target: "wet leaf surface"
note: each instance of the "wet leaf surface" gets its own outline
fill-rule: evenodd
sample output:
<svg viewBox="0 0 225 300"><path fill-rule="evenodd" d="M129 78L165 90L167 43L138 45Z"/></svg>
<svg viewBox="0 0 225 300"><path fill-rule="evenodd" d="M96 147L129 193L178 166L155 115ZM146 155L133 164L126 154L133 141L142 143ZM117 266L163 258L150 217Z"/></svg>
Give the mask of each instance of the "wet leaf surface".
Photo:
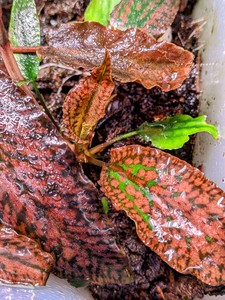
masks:
<svg viewBox="0 0 225 300"><path fill-rule="evenodd" d="M65 142L60 136L55 128L35 101L26 95L6 77L4 73L0 70L0 183L0 217L5 223L10 225L17 231L40 242L44 250L56 256L56 264L54 270L55 274L73 281L79 281L88 280L99 283L108 282L126 282L130 281L126 268L127 264L126 258L116 244L113 230L107 218L102 218L98 211L98 194L97 190L90 180L85 176L80 165Z"/></svg>
<svg viewBox="0 0 225 300"><path fill-rule="evenodd" d="M149 33L155 37L158 37L164 33L172 23L177 13L179 8L180 0L124 0L119 3L112 12L110 20L110 24L116 28L123 30L129 28L134 28L136 27L145 29Z"/></svg>
<svg viewBox="0 0 225 300"><path fill-rule="evenodd" d="M106 107L111 99L111 95L115 85L111 78L111 71L110 58L107 51L105 57L100 67L97 68L92 71L90 76L85 79L80 81L75 87L70 90L66 97L63 108L63 121L66 132L70 138L77 142L82 143L86 143L90 144L92 140L94 134L94 130L99 120L104 117Z"/></svg>
<svg viewBox="0 0 225 300"><path fill-rule="evenodd" d="M14 230L10 228L5 226L0 226L0 259L1 263L0 274L0 282L8 284L28 284L37 286L38 285L45 285L50 272L54 263L54 259L50 254L45 252L41 250L39 244L25 236L17 234Z"/></svg>
<svg viewBox="0 0 225 300"><path fill-rule="evenodd" d="M10 22L9 29L9 35L12 46L40 46L40 24L39 19L37 14L36 5L34 0L14 0L12 5ZM36 54L15 54L16 59L19 67L25 79L31 81L36 80L39 70L39 64L40 62Z"/></svg>
<svg viewBox="0 0 225 300"><path fill-rule="evenodd" d="M112 165L103 169L100 181L102 191L111 199L115 210L125 210L129 217L134 220L139 238L173 268L184 274L192 274L207 284L217 286L225 283L225 244L224 231L225 193L212 182L206 179L199 170L179 159L157 149L133 145L111 150L111 161Z"/></svg>
<svg viewBox="0 0 225 300"><path fill-rule="evenodd" d="M38 54L42 59L46 57L54 61L68 65L74 68L83 67L86 69L91 69L100 65L103 59L106 47L110 54L112 65L112 76L117 80L121 82L131 82L135 81L150 89L154 86L158 86L164 91L168 91L176 88L180 86L189 73L192 67L193 55L189 52L173 44L165 42L157 43L155 39L151 36L139 29L129 29L125 31L116 30L110 27L105 27L100 24L93 22L76 23L75 22L61 26L58 30L50 31L48 41L49 47L42 47L38 50Z"/></svg>

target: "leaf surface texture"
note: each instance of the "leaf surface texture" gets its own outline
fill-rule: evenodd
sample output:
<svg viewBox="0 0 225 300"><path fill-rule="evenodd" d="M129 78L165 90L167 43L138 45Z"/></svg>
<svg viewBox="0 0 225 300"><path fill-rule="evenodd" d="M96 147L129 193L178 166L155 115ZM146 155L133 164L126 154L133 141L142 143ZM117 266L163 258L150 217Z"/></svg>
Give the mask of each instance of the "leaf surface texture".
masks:
<svg viewBox="0 0 225 300"><path fill-rule="evenodd" d="M119 3L112 12L110 20L110 24L116 28L123 30L129 28L136 28L134 27L142 28L155 37L158 37L164 33L172 23L177 13L179 8L180 0L124 0Z"/></svg>
<svg viewBox="0 0 225 300"><path fill-rule="evenodd" d="M189 52L171 43L163 42L157 43L155 38L139 29L132 28L122 31L93 22L84 22L79 23L76 22L63 25L58 29L49 33L48 42L49 46L40 48L37 53L41 59L46 57L54 61L68 65L74 68L82 67L89 70L100 65L104 57L105 49L107 49L111 57L112 71L112 76L117 80L123 83L136 81L149 89L155 86L159 87L164 91L175 89L180 86L189 73L192 67L193 55Z"/></svg>
<svg viewBox="0 0 225 300"><path fill-rule="evenodd" d="M111 165L107 166L102 170L100 182L101 189L112 202L115 209L126 211L127 215L135 222L139 238L173 268L181 273L194 275L199 279L207 284L216 286L225 283L225 274L224 270L225 262L225 243L224 233L225 193L212 182L206 179L202 172L187 163L160 150L136 145L120 147L111 151Z"/></svg>
<svg viewBox="0 0 225 300"><path fill-rule="evenodd" d="M100 67L94 69L91 73L86 79L82 80L73 88L69 92L66 97L63 107L63 119L65 130L69 136L74 139L74 141L83 143L86 141L89 145L94 134L94 130L99 120L104 117L106 107L111 99L111 95L115 85L111 78L111 71L110 58L107 51L104 59Z"/></svg>
<svg viewBox="0 0 225 300"><path fill-rule="evenodd" d="M12 45L17 46L40 46L40 24L36 9L36 5L34 0L14 0L11 12L9 30L9 35ZM36 54L15 54L16 59L19 67L23 75L26 80L32 81L36 80L39 70L39 64L40 62Z"/></svg>
<svg viewBox="0 0 225 300"><path fill-rule="evenodd" d="M5 226L0 226L0 259L1 263L0 276L0 282L8 284L27 284L36 286L41 285L45 285L47 279L54 263L54 259L50 254L43 251L40 247L38 243L32 240L25 236L17 234L13 229Z"/></svg>
<svg viewBox="0 0 225 300"><path fill-rule="evenodd" d="M18 232L40 242L44 250L53 254L56 259L54 273L71 281L82 281L89 280L100 284L108 282L129 282L130 278L127 271L127 261L123 253L117 245L113 229L107 218L102 218L98 211L98 192L94 185L85 175L71 150L35 100L24 94L2 71L0 77L0 183L0 213L2 221L10 225Z"/></svg>

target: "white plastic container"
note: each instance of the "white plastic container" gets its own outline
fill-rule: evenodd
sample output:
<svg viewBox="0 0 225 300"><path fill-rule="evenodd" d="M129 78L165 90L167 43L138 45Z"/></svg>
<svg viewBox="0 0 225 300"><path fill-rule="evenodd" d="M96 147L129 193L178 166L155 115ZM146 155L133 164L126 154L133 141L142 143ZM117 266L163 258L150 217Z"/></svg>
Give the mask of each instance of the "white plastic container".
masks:
<svg viewBox="0 0 225 300"><path fill-rule="evenodd" d="M200 109L200 113L208 116L207 121L217 126L220 136L219 141L214 140L212 137L204 133L198 134L195 146L194 157L193 163L197 166L202 166L202 169L206 176L217 184L221 188L225 191L225 0L199 0L194 11L194 19L204 22L200 39L202 61L201 78L200 86L201 90Z"/></svg>
<svg viewBox="0 0 225 300"><path fill-rule="evenodd" d="M196 167L201 166L207 178L215 182L221 189L225 190L225 0L199 0L198 1L193 14L194 19L200 21L203 26L199 42L201 47L200 53L202 58L200 87L201 91L200 104L200 113L208 116L207 121L217 126L220 136L219 141L217 141L207 134L203 133L197 135L194 153L194 158L193 162ZM225 295L223 296L205 296L204 300L225 300Z"/></svg>
<svg viewBox="0 0 225 300"><path fill-rule="evenodd" d="M93 300L93 298L88 290L84 288L76 288L72 286L65 280L59 278L51 274L47 282L47 285L43 287L34 287L16 286L12 286L0 285L0 299L3 300Z"/></svg>

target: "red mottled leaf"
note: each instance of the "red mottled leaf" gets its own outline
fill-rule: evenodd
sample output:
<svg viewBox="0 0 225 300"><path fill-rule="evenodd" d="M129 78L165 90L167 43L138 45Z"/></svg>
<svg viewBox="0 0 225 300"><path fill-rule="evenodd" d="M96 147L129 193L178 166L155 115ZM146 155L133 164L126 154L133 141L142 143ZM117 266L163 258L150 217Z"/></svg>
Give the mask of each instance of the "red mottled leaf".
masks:
<svg viewBox="0 0 225 300"><path fill-rule="evenodd" d="M225 238L224 234L225 222L225 193L212 182L206 179L202 172L187 163L160 150L142 146L134 145L111 150L111 165L103 168L100 181L102 191L111 199L115 210L125 210L129 217L135 221L137 233L141 240L161 257L165 262L178 271L185 274L192 274L207 284L214 285L225 284Z"/></svg>
<svg viewBox="0 0 225 300"><path fill-rule="evenodd" d="M158 86L164 91L168 91L179 87L188 75L192 67L193 55L189 52L173 44L164 41L159 43L151 36L139 29L130 29L122 31L93 22L75 23L65 24L58 29L49 33L48 42L50 47L42 47L37 51L40 58L47 57L54 61L66 64L74 68L83 67L87 69L91 69L100 65L104 57L105 49L109 51L111 57L112 69L112 76L117 80L121 82L131 82L135 81L140 83L147 88Z"/></svg>
<svg viewBox="0 0 225 300"><path fill-rule="evenodd" d="M123 30L129 28L134 28L136 27L144 29L152 35L158 37L164 33L172 23L177 13L179 8L180 0L123 0L116 6L111 15L110 24L116 28Z"/></svg>
<svg viewBox="0 0 225 300"><path fill-rule="evenodd" d="M95 127L100 119L105 116L105 109L108 104L110 100L111 95L115 85L111 79L111 73L110 58L107 51L104 60L101 66L93 70L90 75L85 80L81 80L75 87L70 90L66 97L63 108L63 121L65 128L66 133L77 142L83 142L87 141L89 143L91 142L94 132Z"/></svg>
<svg viewBox="0 0 225 300"><path fill-rule="evenodd" d="M25 95L4 73L0 71L0 183L0 217L6 224L10 224L17 231L41 243L44 250L55 255L57 261L53 271L58 275L71 281L78 280L88 280L98 283L126 282L130 281L127 271L127 260L116 244L113 230L107 219L101 217L98 211L98 192L94 185L84 174L74 155L43 111L31 97Z"/></svg>
<svg viewBox="0 0 225 300"><path fill-rule="evenodd" d="M50 272L54 263L54 259L50 254L45 252L41 250L39 244L25 236L21 235L18 235L15 231L10 228L5 226L0 226L0 260L1 264L0 273L0 280L2 283L13 284L28 284L37 286L40 285L45 285L48 278Z"/></svg>

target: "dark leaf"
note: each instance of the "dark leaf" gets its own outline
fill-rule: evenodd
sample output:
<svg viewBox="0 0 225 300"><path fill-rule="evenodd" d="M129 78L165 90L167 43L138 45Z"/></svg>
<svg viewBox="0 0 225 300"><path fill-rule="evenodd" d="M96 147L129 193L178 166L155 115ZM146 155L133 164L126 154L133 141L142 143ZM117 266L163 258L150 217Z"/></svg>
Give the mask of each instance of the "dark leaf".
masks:
<svg viewBox="0 0 225 300"><path fill-rule="evenodd" d="M111 57L112 69L112 74L115 79L121 82L139 82L147 88L151 88L158 85L162 90L167 91L179 87L188 75L192 67L193 55L189 52L173 44L165 42L157 43L153 37L138 29L129 29L125 31L116 30L110 27L105 27L100 24L93 22L76 23L75 22L61 26L58 30L50 31L48 42L50 47L41 47L37 54L42 58L47 57L54 61L66 64L75 68L82 67L87 69L91 69L100 65L104 57L105 49L109 51Z"/></svg>
<svg viewBox="0 0 225 300"><path fill-rule="evenodd" d="M202 281L210 285L216 285L225 284L225 240L224 233L225 221L224 217L225 211L225 193L212 182L206 179L200 171L187 163L160 150L141 146L133 145L111 150L111 164L103 168L100 179L101 189L112 202L115 209L120 210L125 210L129 217L135 222L139 238L173 268L184 274L192 274Z"/></svg>
<svg viewBox="0 0 225 300"><path fill-rule="evenodd" d="M37 17L36 5L34 0L14 0L13 3L11 13L9 29L9 35L11 44L15 46L40 46L40 25L38 15ZM22 74L26 80L34 81L38 75L39 67L39 60L37 55L31 54L14 54Z"/></svg>
<svg viewBox="0 0 225 300"><path fill-rule="evenodd" d="M129 28L134 28L136 27L145 29L149 33L155 37L158 37L163 34L172 23L177 13L179 8L180 0L123 0L116 6L111 15L110 24L116 28L123 30Z"/></svg>
<svg viewBox="0 0 225 300"><path fill-rule="evenodd" d="M84 174L80 165L66 143L61 137L54 126L38 105L35 100L27 96L1 72L0 77L0 180L0 212L1 218L6 224L10 224L15 230L40 242L44 250L55 255L57 261L53 271L58 275L72 281L77 280L89 280L100 284L104 283L129 282L130 280L126 267L127 261L124 255L118 247L115 240L114 232L106 217L102 218L98 211L98 192L94 185Z"/></svg>
<svg viewBox="0 0 225 300"><path fill-rule="evenodd" d="M0 226L0 259L1 263L0 274L0 280L2 283L13 284L28 284L36 286L41 285L45 285L46 282L54 263L54 259L50 254L45 252L41 250L39 244L25 236L21 235L18 235L15 231L10 228L5 226Z"/></svg>

